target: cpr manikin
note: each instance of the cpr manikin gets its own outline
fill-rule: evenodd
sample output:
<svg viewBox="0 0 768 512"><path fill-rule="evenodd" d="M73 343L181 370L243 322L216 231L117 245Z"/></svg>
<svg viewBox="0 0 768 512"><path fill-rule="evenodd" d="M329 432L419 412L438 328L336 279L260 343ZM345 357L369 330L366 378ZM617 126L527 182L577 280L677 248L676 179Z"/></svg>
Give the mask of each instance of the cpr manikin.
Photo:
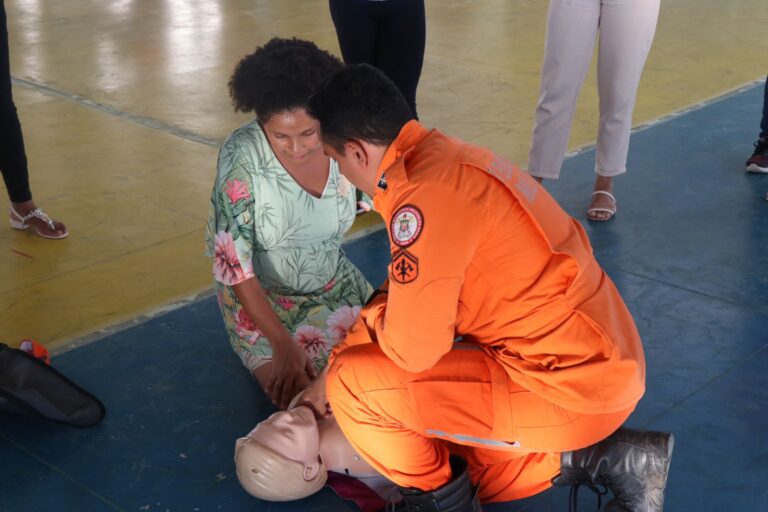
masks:
<svg viewBox="0 0 768 512"><path fill-rule="evenodd" d="M246 436L237 440L235 451L236 473L243 488L252 496L271 501L291 501L314 494L322 488L327 479L327 472L331 471L362 479L381 476L356 453L347 440L333 417L316 419L313 409L309 406L299 404L284 411L277 412L261 422Z"/></svg>

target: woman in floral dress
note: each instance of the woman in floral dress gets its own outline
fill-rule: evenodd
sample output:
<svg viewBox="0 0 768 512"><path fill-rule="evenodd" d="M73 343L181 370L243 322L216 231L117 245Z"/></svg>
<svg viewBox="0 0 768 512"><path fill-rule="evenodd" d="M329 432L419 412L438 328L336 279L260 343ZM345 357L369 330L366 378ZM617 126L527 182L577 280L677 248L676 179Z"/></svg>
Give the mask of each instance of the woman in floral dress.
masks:
<svg viewBox="0 0 768 512"><path fill-rule="evenodd" d="M274 39L240 61L229 83L230 93L236 110L255 113L256 118L230 134L220 151L206 234L206 254L212 258L216 292L231 346L274 403L283 408L326 365L330 349L343 338L373 289L363 275L345 256L341 248L342 236L354 221L356 212L356 189L339 173L337 163L323 154L317 121L306 113L307 102L316 85L342 65L339 60L308 41Z"/></svg>

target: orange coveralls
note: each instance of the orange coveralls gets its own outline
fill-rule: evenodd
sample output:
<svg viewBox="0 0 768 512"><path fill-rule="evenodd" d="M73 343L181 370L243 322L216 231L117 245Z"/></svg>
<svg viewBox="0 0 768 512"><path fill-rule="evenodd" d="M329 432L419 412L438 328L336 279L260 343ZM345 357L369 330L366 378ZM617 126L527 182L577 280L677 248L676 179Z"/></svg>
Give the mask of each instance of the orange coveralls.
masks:
<svg viewBox="0 0 768 512"><path fill-rule="evenodd" d="M450 480L449 451L465 456L482 502L520 499L546 489L559 470L559 453L589 446L607 437L625 421L644 392L645 364L641 341L631 316L614 285L595 260L586 233L539 184L515 166L487 150L461 142L411 120L387 149L380 167L374 205L387 223L392 251L387 292L376 296L366 307L345 341L334 349L329 367L326 394L339 424L354 448L377 470L399 485L433 491Z"/></svg>

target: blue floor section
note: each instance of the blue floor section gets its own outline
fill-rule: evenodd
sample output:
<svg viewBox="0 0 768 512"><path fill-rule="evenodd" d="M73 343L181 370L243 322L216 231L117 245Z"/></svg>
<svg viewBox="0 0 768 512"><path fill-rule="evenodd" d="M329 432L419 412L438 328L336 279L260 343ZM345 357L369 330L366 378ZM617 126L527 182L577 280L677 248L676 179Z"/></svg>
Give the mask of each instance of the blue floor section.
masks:
<svg viewBox="0 0 768 512"><path fill-rule="evenodd" d="M768 279L768 176L745 175L743 163L751 152L763 90L760 85L633 135L628 174L615 182L620 211L612 223L586 225L598 259L617 284L634 315L644 341L648 363L648 392L629 421L632 426L673 431L677 439L665 509L671 511L768 511ZM109 415L99 427L81 430L9 415L0 415L0 512L73 511L351 511L355 508L326 491L300 502L279 504L256 501L239 488L232 463L234 440L274 410L254 384L228 346L215 300L211 297L53 359L56 367L105 401ZM594 152L589 150L567 161L560 182L546 185L571 214L582 220L591 189ZM345 247L350 257L375 284L384 279L388 250L385 233L378 232ZM557 489L520 502L485 506L491 512L568 510L567 490ZM595 499L583 490L582 507L593 511Z"/></svg>

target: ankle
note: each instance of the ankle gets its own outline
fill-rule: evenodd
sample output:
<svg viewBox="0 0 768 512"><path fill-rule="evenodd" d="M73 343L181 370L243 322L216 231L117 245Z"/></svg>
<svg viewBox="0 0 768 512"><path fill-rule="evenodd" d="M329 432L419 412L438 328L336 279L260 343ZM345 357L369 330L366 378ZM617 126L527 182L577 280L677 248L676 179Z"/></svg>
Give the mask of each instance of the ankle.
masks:
<svg viewBox="0 0 768 512"><path fill-rule="evenodd" d="M17 215L25 216L32 212L36 207L36 206L33 200L30 200L22 202L11 202L11 206L13 210Z"/></svg>
<svg viewBox="0 0 768 512"><path fill-rule="evenodd" d="M598 175L595 181L594 190L599 190L604 191L611 192L612 190L613 177L607 176L609 177Z"/></svg>

